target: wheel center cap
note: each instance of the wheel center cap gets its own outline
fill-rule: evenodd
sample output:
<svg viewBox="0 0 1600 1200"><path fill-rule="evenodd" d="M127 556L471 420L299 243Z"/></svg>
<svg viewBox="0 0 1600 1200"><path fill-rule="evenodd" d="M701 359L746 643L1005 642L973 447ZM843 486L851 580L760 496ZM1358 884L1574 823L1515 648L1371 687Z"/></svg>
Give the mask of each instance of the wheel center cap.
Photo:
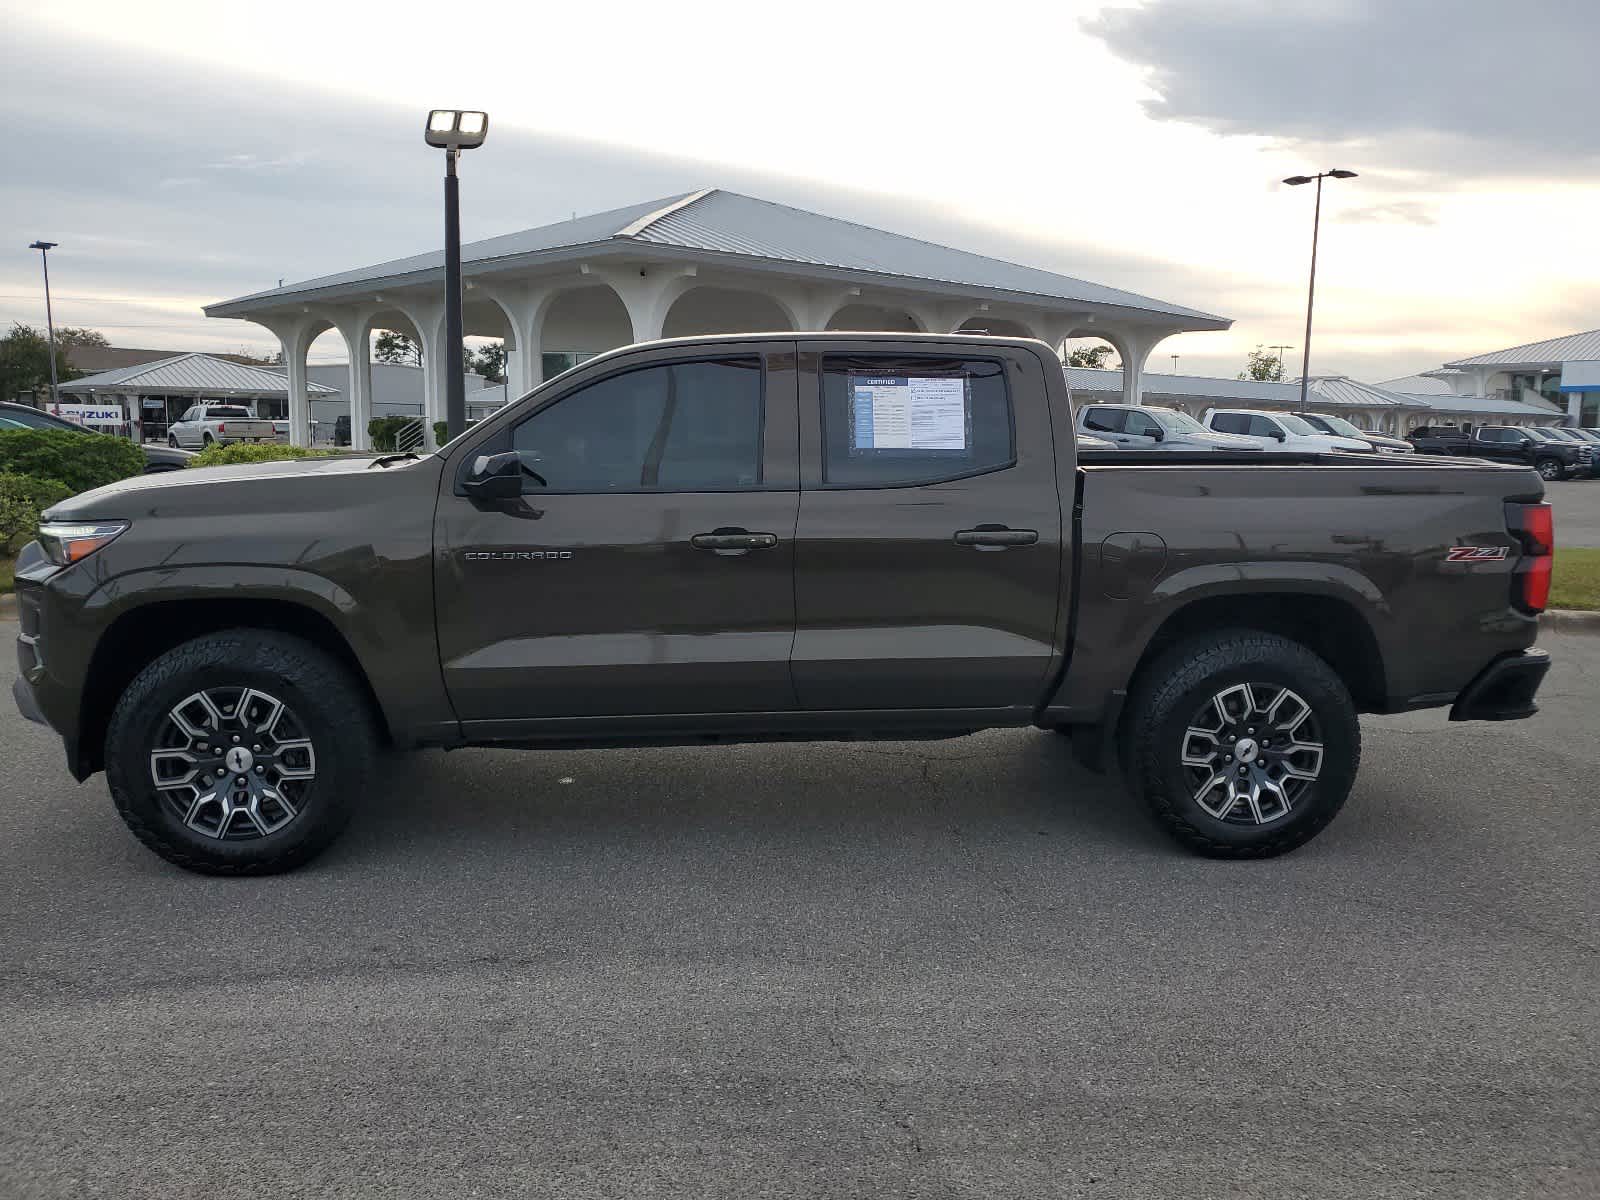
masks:
<svg viewBox="0 0 1600 1200"><path fill-rule="evenodd" d="M226 768L234 774L241 774L249 770L254 764L254 757L251 751L242 746L234 746L227 751L224 760Z"/></svg>
<svg viewBox="0 0 1600 1200"><path fill-rule="evenodd" d="M1235 747L1235 754L1238 761L1245 764L1253 763L1258 757L1260 752L1259 746L1255 739L1246 737L1239 740Z"/></svg>

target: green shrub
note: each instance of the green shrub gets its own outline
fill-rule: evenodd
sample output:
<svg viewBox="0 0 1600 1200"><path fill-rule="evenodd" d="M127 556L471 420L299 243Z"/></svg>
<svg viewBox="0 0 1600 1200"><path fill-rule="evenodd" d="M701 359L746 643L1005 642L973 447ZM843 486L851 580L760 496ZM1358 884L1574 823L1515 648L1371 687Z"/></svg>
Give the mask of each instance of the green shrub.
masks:
<svg viewBox="0 0 1600 1200"><path fill-rule="evenodd" d="M0 430L0 472L31 476L37 479L58 481L75 494L143 473L145 463L142 449L129 440L109 435L53 429Z"/></svg>
<svg viewBox="0 0 1600 1200"><path fill-rule="evenodd" d="M193 457L186 463L185 467L205 467L242 464L330 456L337 451L310 448L278 443L231 443L227 444L214 444Z"/></svg>
<svg viewBox="0 0 1600 1200"><path fill-rule="evenodd" d="M38 533L40 514L46 509L71 495L71 489L59 481L12 473L0 473L0 554L10 555Z"/></svg>
<svg viewBox="0 0 1600 1200"><path fill-rule="evenodd" d="M447 421L437 421L433 423L433 428L436 445L443 447L450 440L448 434L448 425Z"/></svg>
<svg viewBox="0 0 1600 1200"><path fill-rule="evenodd" d="M399 432L412 418L391 415L373 418L369 421L368 431L373 450L393 452Z"/></svg>

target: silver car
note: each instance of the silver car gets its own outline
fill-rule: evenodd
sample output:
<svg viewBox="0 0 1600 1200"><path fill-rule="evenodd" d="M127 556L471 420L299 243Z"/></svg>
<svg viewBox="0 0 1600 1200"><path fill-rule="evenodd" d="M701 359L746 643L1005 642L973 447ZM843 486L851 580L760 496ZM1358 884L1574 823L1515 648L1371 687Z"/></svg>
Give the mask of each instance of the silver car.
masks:
<svg viewBox="0 0 1600 1200"><path fill-rule="evenodd" d="M1080 434L1090 434L1112 442L1120 449L1179 451L1231 451L1260 452L1261 447L1251 439L1209 430L1193 418L1178 410L1149 406L1093 403L1079 408L1076 425Z"/></svg>

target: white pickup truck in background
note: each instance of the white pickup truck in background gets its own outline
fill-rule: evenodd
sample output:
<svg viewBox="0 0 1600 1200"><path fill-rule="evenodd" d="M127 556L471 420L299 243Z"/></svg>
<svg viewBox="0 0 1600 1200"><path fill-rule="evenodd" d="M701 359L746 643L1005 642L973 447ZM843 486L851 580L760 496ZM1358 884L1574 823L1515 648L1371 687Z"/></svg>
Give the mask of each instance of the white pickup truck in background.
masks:
<svg viewBox="0 0 1600 1200"><path fill-rule="evenodd" d="M168 430L168 443L172 447L202 449L213 444L229 444L239 442L270 442L277 439L273 421L256 417L247 406L239 404L197 404L188 409Z"/></svg>

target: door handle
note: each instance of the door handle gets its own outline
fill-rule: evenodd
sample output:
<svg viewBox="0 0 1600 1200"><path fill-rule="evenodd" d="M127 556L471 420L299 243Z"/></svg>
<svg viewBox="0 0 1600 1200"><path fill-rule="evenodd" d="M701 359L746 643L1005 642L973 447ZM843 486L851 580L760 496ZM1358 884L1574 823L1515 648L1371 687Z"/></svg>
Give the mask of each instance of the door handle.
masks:
<svg viewBox="0 0 1600 1200"><path fill-rule="evenodd" d="M777 544L777 535L770 533L753 533L740 528L722 527L711 532L693 535L690 539L691 545L697 548L710 550L722 556L743 555L754 549L771 548Z"/></svg>
<svg viewBox="0 0 1600 1200"><path fill-rule="evenodd" d="M1014 529L1001 525L981 525L972 529L957 531L954 536L955 545L970 546L980 550L1001 550L1014 546L1036 545L1040 537L1036 530Z"/></svg>

